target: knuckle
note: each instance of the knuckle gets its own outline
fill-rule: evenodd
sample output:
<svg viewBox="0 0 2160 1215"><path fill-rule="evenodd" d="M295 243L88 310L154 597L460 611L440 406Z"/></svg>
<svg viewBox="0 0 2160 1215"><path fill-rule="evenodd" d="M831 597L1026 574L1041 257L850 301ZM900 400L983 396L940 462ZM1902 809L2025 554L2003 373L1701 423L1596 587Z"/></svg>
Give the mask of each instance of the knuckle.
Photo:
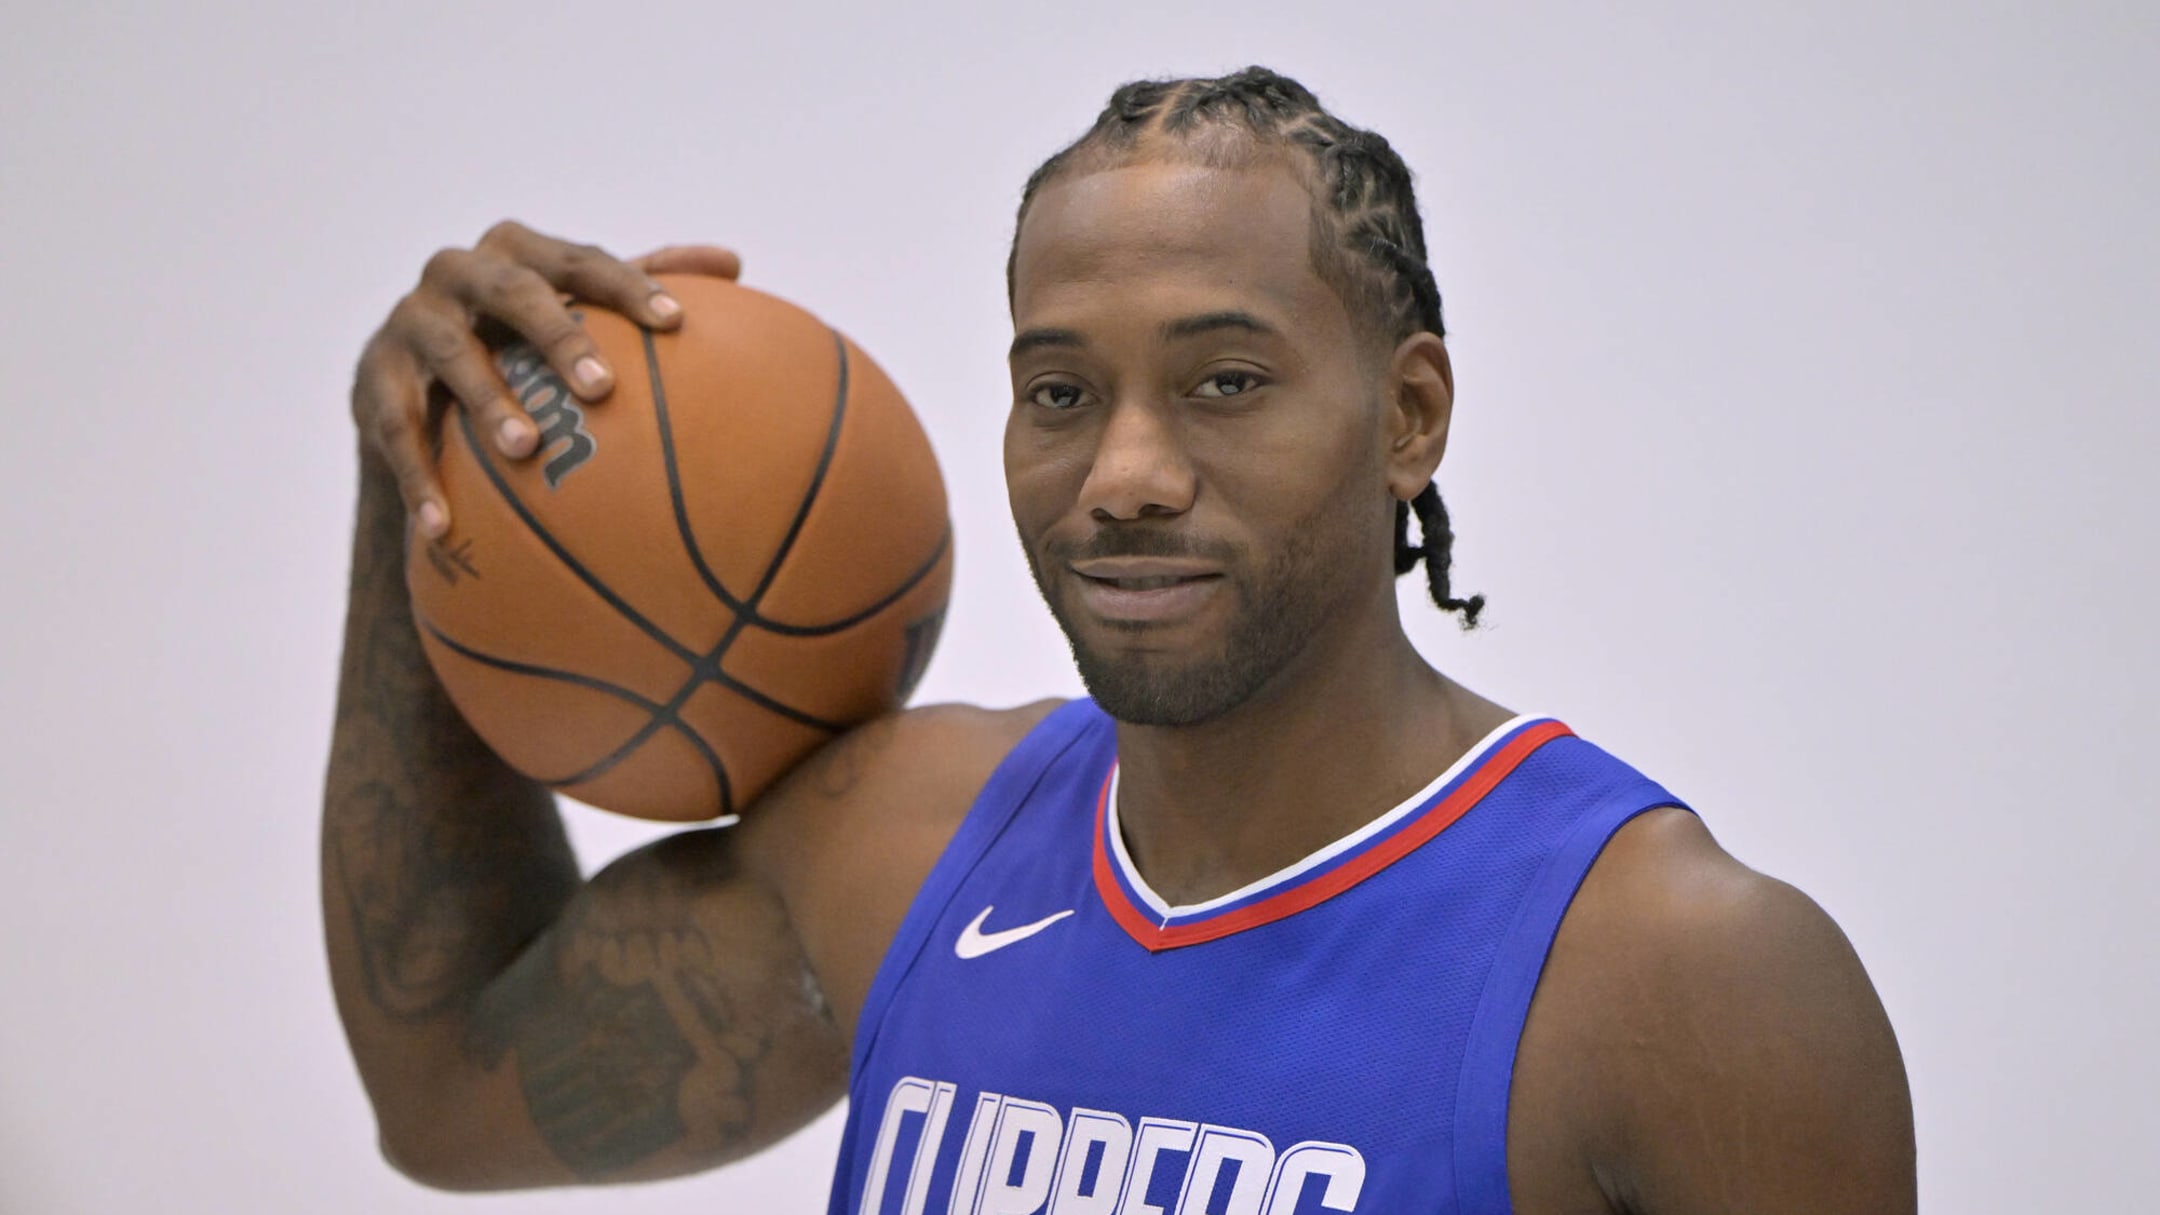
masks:
<svg viewBox="0 0 2160 1215"><path fill-rule="evenodd" d="M587 243L570 243L565 246L562 255L565 268L574 272L587 272L612 266L616 260L601 247Z"/></svg>
<svg viewBox="0 0 2160 1215"><path fill-rule="evenodd" d="M505 218L494 223L485 231L480 239L479 245L493 247L513 244L530 234L530 229L514 219Z"/></svg>
<svg viewBox="0 0 2160 1215"><path fill-rule="evenodd" d="M519 298L526 287L540 283L537 275L527 267L512 261L500 259L489 259L484 267L476 268L473 278L473 296L494 306Z"/></svg>
<svg viewBox="0 0 2160 1215"><path fill-rule="evenodd" d="M537 318L528 331L528 337L537 347L557 355L582 353L591 348L589 337L577 321L558 307L553 315Z"/></svg>
<svg viewBox="0 0 2160 1215"><path fill-rule="evenodd" d="M409 509L417 509L435 490L436 482L424 465L410 455L401 455L392 462L392 472L398 483L400 495Z"/></svg>
<svg viewBox="0 0 2160 1215"><path fill-rule="evenodd" d="M432 323L420 326L414 332L412 342L414 349L432 366L440 368L453 362L467 353L474 339L460 327L443 322L438 318Z"/></svg>
<svg viewBox="0 0 2160 1215"><path fill-rule="evenodd" d="M370 344L370 353L379 353L378 342L401 342L428 319L429 310L416 290L401 297L391 310L382 328Z"/></svg>
<svg viewBox="0 0 2160 1215"><path fill-rule="evenodd" d="M420 279L424 286L439 288L456 281L475 256L470 250L452 246L447 246L438 250L424 263Z"/></svg>
<svg viewBox="0 0 2160 1215"><path fill-rule="evenodd" d="M386 451L395 453L415 431L415 425L412 419L399 410L380 410L373 415L374 436Z"/></svg>

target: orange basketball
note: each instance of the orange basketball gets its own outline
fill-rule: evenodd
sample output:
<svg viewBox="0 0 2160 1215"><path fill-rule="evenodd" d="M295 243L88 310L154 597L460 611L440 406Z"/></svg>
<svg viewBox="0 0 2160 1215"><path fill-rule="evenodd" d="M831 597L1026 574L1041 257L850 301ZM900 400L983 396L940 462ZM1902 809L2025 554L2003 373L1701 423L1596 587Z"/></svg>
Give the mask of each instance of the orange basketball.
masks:
<svg viewBox="0 0 2160 1215"><path fill-rule="evenodd" d="M455 409L444 418L439 467L454 526L443 539L408 544L407 583L426 652L461 712L492 748L520 771L579 800L636 817L683 821L737 812L801 757L849 726L902 703L924 668L940 629L952 574L951 534L943 485L927 438L898 390L862 350L814 316L772 296L715 278L663 276L686 313L678 333L655 333L601 309L584 309L584 322L616 374L616 389L600 404L581 403L528 343L497 345L498 368L543 435L536 456L509 461Z"/></svg>

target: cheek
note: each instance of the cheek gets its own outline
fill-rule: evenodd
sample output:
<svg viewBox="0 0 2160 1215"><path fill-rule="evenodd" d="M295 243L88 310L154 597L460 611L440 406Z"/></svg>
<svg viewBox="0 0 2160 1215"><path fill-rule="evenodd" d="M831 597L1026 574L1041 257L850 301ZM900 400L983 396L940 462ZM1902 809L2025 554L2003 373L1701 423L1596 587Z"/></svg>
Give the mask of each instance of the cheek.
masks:
<svg viewBox="0 0 2160 1215"><path fill-rule="evenodd" d="M1365 412L1351 402L1332 406L1302 409L1267 418L1234 419L1230 425L1194 427L1188 446L1200 481L1236 518L1272 528L1292 528L1335 502L1355 498L1360 500L1387 493L1385 460L1379 458L1376 428Z"/></svg>
<svg viewBox="0 0 2160 1215"><path fill-rule="evenodd" d="M1077 495L1077 481L1068 487L1069 477L1064 466L1071 463L1054 443L1046 442L1042 432L1019 421L1016 414L1007 422L1003 444L1003 460L1010 508L1017 527L1030 544L1062 514L1065 507Z"/></svg>

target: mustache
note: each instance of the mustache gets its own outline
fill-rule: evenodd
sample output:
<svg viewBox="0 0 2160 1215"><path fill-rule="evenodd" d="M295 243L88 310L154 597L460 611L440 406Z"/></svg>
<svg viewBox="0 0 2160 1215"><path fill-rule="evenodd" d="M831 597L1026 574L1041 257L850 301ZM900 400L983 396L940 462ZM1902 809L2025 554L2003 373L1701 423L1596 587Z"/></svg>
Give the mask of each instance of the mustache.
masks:
<svg viewBox="0 0 2160 1215"><path fill-rule="evenodd" d="M1189 558L1228 564L1238 555L1238 547L1227 542L1199 537L1151 526L1113 525L1101 527L1084 539L1053 539L1043 545L1045 557L1060 564L1093 559L1136 557Z"/></svg>

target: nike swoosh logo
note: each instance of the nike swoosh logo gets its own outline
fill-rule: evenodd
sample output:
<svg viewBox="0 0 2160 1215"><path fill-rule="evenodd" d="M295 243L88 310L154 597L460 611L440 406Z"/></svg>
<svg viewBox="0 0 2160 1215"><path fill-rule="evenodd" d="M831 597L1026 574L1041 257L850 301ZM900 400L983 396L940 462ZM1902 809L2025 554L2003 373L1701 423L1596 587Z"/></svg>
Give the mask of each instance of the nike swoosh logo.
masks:
<svg viewBox="0 0 2160 1215"><path fill-rule="evenodd" d="M1040 932L1074 913L1072 909L1058 912L1031 923L1008 929L985 933L981 927L995 908L989 905L964 929L955 942L954 949L956 956L964 960L976 958L1021 941Z"/></svg>

